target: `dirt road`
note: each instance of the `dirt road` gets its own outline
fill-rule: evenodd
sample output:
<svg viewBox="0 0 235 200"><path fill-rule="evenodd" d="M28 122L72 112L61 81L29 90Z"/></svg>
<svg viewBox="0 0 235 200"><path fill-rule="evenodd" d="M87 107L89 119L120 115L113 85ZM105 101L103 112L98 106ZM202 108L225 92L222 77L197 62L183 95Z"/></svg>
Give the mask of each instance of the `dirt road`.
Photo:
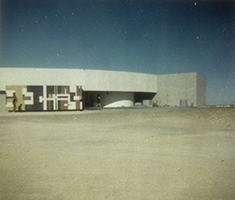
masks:
<svg viewBox="0 0 235 200"><path fill-rule="evenodd" d="M146 200L191 199L221 199L226 200L235 199L235 108L224 108L164 109L156 108L154 109L136 109L100 110L96 111L43 113L8 113L0 116L0 199L9 200L30 200L34 199L59 200L81 200L126 199L135 200L142 199Z"/></svg>

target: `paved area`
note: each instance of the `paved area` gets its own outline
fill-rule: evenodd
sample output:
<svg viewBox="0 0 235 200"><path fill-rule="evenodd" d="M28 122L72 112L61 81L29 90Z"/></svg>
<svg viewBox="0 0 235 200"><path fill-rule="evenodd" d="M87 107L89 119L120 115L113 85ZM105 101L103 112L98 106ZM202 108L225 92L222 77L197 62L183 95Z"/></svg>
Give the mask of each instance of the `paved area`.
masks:
<svg viewBox="0 0 235 200"><path fill-rule="evenodd" d="M163 200L174 199L211 199L215 200L220 199L227 200L235 198L235 109L231 108L161 109L124 109L94 110L79 112L8 113L0 116L0 199L8 200L55 199L59 200L122 199L158 199Z"/></svg>

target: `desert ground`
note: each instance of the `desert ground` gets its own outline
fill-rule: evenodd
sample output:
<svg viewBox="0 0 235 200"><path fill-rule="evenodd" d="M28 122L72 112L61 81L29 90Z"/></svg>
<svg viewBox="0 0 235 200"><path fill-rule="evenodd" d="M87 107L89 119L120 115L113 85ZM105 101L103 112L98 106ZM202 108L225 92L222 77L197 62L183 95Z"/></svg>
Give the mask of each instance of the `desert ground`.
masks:
<svg viewBox="0 0 235 200"><path fill-rule="evenodd" d="M150 200L186 200L193 199L228 200L235 199L235 108L153 108L151 109L108 109L65 112L38 112L8 113L0 115L0 199L7 200L30 200L34 199L57 200L100 200L107 199Z"/></svg>

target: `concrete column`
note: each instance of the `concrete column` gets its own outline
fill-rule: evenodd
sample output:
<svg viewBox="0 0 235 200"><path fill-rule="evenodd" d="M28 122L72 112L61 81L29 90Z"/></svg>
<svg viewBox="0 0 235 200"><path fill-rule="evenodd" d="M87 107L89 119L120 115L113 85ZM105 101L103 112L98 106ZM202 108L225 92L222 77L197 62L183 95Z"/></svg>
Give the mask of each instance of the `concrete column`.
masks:
<svg viewBox="0 0 235 200"><path fill-rule="evenodd" d="M5 92L1 92L0 90L0 115L2 113L6 113L7 112L5 106L6 103L5 100L6 97Z"/></svg>

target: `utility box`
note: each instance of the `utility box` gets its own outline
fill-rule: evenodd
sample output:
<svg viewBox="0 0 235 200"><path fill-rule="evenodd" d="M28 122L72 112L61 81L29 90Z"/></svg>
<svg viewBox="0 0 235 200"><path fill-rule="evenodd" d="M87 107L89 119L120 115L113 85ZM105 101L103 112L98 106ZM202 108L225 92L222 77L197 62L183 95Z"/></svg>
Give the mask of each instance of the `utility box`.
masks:
<svg viewBox="0 0 235 200"><path fill-rule="evenodd" d="M186 99L182 100L180 100L180 107L187 107L188 105L188 103Z"/></svg>

